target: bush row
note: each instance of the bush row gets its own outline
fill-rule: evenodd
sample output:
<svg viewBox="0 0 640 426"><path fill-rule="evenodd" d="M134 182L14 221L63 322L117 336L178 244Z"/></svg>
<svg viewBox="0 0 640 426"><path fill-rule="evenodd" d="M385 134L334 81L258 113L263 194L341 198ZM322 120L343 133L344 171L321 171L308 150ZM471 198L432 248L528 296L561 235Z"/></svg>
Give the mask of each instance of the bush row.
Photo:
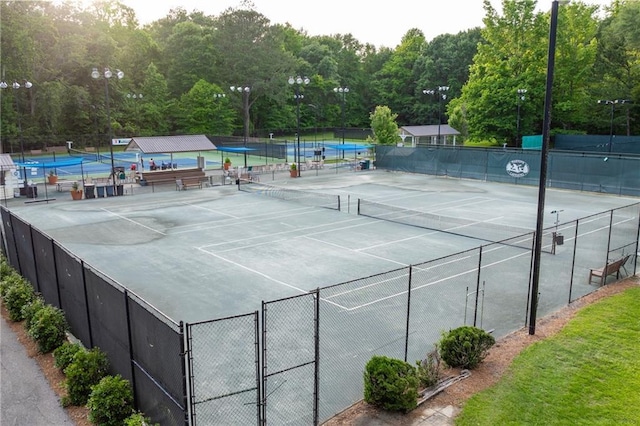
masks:
<svg viewBox="0 0 640 426"><path fill-rule="evenodd" d="M135 411L133 407L133 393L130 383L119 375L111 376L107 374L109 366L106 354L98 348L88 350L78 343L72 343L66 338L69 327L63 311L55 306L46 304L42 296L35 292L32 285L15 271L8 263L4 257L0 256L0 298L7 310L10 320L16 322L24 321L24 326L27 333L37 344L40 353L53 353L55 365L65 374L65 387L67 394L61 401L63 406L81 406L86 405L89 410L89 419L94 425L109 426L141 426L150 424L143 414Z"/></svg>
<svg viewBox="0 0 640 426"><path fill-rule="evenodd" d="M440 373L440 359L453 368L475 369L487 355L490 347L495 343L495 339L491 335L479 328L468 326L463 326L444 333L435 350L427 355L426 359L416 362L416 367L404 361L383 356L375 356L370 359L365 368L364 375L364 401L388 411L410 411L417 407L418 393L419 386L426 388L437 384Z"/></svg>

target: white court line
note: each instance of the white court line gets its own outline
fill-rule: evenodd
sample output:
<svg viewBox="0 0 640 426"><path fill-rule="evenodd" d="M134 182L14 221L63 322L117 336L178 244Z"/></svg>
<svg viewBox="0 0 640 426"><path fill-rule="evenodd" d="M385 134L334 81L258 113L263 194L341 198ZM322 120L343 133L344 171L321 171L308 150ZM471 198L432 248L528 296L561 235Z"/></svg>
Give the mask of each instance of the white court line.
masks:
<svg viewBox="0 0 640 426"><path fill-rule="evenodd" d="M364 253L357 250L351 249L352 248L342 246L338 244L332 243L305 235L303 238L318 242L325 245L328 245L340 248L344 250L350 251L362 254L366 256L393 263L397 264L401 266L409 266L409 264L397 261L373 254L364 252Z"/></svg>
<svg viewBox="0 0 640 426"><path fill-rule="evenodd" d="M115 213L105 208L100 209L111 215L130 222L136 225L140 226L158 234L165 236L168 234L153 228L146 225L141 224L141 223L126 217L120 214Z"/></svg>
<svg viewBox="0 0 640 426"><path fill-rule="evenodd" d="M248 243L252 241L252 240L269 238L269 240L251 244L251 247L257 247L263 245L271 245L278 242L289 239L290 238L271 239L275 236L288 236L293 233L298 233L319 228L324 229L320 232L317 232L306 235L296 235L296 237L301 238L310 235L314 235L326 233L334 233L337 231L371 225L371 223L362 223L355 225L343 226L336 228L333 225L338 224L345 224L351 222L358 222L360 219L353 218L333 223L331 229L327 229L328 224L321 224L303 227L289 230L236 240L232 243ZM230 242L222 242L220 243L209 244L199 247L203 249L211 247L230 245ZM221 250L220 253L244 249L248 246L245 244L245 245L233 247L225 250Z"/></svg>
<svg viewBox="0 0 640 426"><path fill-rule="evenodd" d="M406 290L401 292L371 301L367 303L349 308L345 308L346 310L351 311L358 309L396 297L404 295L408 292ZM476 268L465 271L455 275L446 277L423 285L422 286L412 287L412 291L424 288L432 285L473 272L477 272L477 266ZM492 263L480 266L482 269L502 263L507 262L513 259L527 255L532 255L530 251L529 251L502 259ZM578 238L587 235L610 228L608 224L607 225L593 230L578 234ZM429 268L417 268L421 271L426 271L436 267L440 267L447 264L446 263L429 266ZM614 225L636 220L636 218L630 218L617 222L615 222ZM508 248L501 245L489 250L492 251ZM594 218L586 223L604 219L602 218ZM456 262L469 257L452 260L450 263ZM366 286L367 287L379 284L377 283ZM564 229L574 228L568 226ZM357 292L360 288L352 290ZM567 240L571 240L575 238L567 238Z"/></svg>
<svg viewBox="0 0 640 426"><path fill-rule="evenodd" d="M290 214L285 214L281 211L268 213L246 217L232 222L233 225L240 225L248 223L252 223L253 224L265 221L271 221L275 218L283 218L295 216L299 216L306 212L313 210L313 207L302 207L304 208L288 209L287 212L294 212ZM206 222L202 223L215 223L211 226L200 227L196 229L188 229L174 232L171 234L179 234L197 232L201 232L207 230L214 230L218 228L230 226L227 219L218 221ZM227 243L221 242L213 245L218 245L225 244ZM215 210L210 210L214 212L219 212ZM191 225L186 225L182 227L191 226Z"/></svg>
<svg viewBox="0 0 640 426"><path fill-rule="evenodd" d="M217 254L196 248L197 249L204 253L215 257L234 266L256 274L265 278L271 281L282 285L300 292L305 294L310 293L307 291L269 276L266 274L233 261L225 258Z"/></svg>

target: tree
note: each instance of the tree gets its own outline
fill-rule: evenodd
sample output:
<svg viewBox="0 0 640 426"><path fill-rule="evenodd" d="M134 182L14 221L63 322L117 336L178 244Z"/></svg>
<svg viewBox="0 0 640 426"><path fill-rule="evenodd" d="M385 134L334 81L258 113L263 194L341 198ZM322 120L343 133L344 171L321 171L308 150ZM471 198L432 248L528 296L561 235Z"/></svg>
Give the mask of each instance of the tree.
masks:
<svg viewBox="0 0 640 426"><path fill-rule="evenodd" d="M177 118L177 125L180 133L193 134L228 135L232 133L234 118L235 120L235 112L229 108L229 101L226 97L216 97L216 95L221 95L225 93L219 86L208 83L203 80L199 80L190 91L182 96L179 103L179 114Z"/></svg>
<svg viewBox="0 0 640 426"><path fill-rule="evenodd" d="M417 29L411 29L405 35L399 45L371 83L376 93L376 100L382 104L388 105L392 109L398 112L399 121L404 124L410 123L415 103L414 96L416 92L416 76L415 66L421 51L425 48L426 41L423 33Z"/></svg>
<svg viewBox="0 0 640 426"><path fill-rule="evenodd" d="M477 46L481 39L481 33L479 27L471 30L458 33L454 35L446 34L435 37L431 42L427 43L416 62L417 84L414 96L415 101L409 123L416 125L438 123L439 106L434 97L425 96L422 90L433 90L440 86L449 86L447 100L442 100L445 109L449 99L459 96L462 86L469 80L469 68L477 51Z"/></svg>
<svg viewBox="0 0 640 426"><path fill-rule="evenodd" d="M451 101L447 110L450 117L450 124L457 128L468 128L470 138L485 140L495 139L498 143L514 143L516 134L517 88L527 88L527 102L522 106L523 126L528 131L532 130L533 114L537 111L541 111L544 95L548 26L542 14L535 13L535 0L502 0L503 17L498 14L489 1L485 0L484 5L486 13L484 20L485 26L482 30L482 38L472 64L468 81L464 86L460 97Z"/></svg>
<svg viewBox="0 0 640 426"><path fill-rule="evenodd" d="M371 127L373 131L373 142L384 145L393 145L398 143L401 139L399 135L399 130L396 122L397 114L393 114L388 106L377 106L374 112L370 114L371 123Z"/></svg>

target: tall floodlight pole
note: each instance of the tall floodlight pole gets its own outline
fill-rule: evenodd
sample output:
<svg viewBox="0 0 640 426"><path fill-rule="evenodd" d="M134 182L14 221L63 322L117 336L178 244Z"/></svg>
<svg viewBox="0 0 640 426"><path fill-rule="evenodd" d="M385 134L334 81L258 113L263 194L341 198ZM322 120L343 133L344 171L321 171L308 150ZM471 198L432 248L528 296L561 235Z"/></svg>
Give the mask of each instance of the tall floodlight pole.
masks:
<svg viewBox="0 0 640 426"><path fill-rule="evenodd" d="M433 96L436 94L436 90L432 89L426 89L422 90L422 92L424 95ZM433 143L433 137L434 136L430 135L429 136L431 140L432 145Z"/></svg>
<svg viewBox="0 0 640 426"><path fill-rule="evenodd" d="M242 98L243 120L243 134L244 156L244 164L245 170L247 167L247 150L246 152L248 138L249 134L250 118L249 101L249 95L251 90L251 86L230 86L230 90L241 93Z"/></svg>
<svg viewBox="0 0 640 426"><path fill-rule="evenodd" d="M440 144L441 131L442 113L442 101L447 99L447 94L445 93L449 90L449 86L439 86L438 89L438 95L439 93L438 100L438 111L439 109L438 116L438 131L437 144Z"/></svg>
<svg viewBox="0 0 640 426"><path fill-rule="evenodd" d="M113 188L113 194L116 195L117 193L116 177L113 148L113 139L110 115L109 83L109 81L114 75L112 71L106 66L102 75L97 68L92 68L91 77L96 80L102 77L104 81L105 89L105 96L107 117L110 159L111 167L111 176ZM116 70L116 75L117 79L121 79L124 77L124 73L120 70Z"/></svg>
<svg viewBox="0 0 640 426"><path fill-rule="evenodd" d="M24 165L25 162L23 138L21 124L21 114L19 106L18 95L17 90L23 87L26 89L30 89L32 87L32 83L26 80L24 81L24 87L16 81L14 81L11 86L14 90L14 99L15 103L17 120L18 130L18 136L20 145L21 155L21 162L23 163L23 167L22 171L23 175L23 181L25 192L27 189L27 183L26 168ZM0 89L5 89L10 86L4 81L0 81Z"/></svg>
<svg viewBox="0 0 640 426"><path fill-rule="evenodd" d="M521 104L525 99L525 95L528 89L517 89L517 118L516 143L516 147L520 146L521 148L522 144L520 134L520 128L521 108Z"/></svg>
<svg viewBox="0 0 640 426"><path fill-rule="evenodd" d="M613 144L614 123L614 119L615 105L620 104L630 103L630 100L622 99L617 99L615 100L597 100L598 104L611 105L610 112L610 131L608 147L608 152L611 153Z"/></svg>
<svg viewBox="0 0 640 426"><path fill-rule="evenodd" d="M553 0L552 5L549 38L548 58L543 123L539 187L536 229L534 237L534 251L532 280L530 288L529 305L530 313L529 322L529 335L535 335L536 319L538 303L538 295L540 271L542 240L546 183L548 151L551 120L551 111L552 91L555 62L555 54L558 14L559 0ZM568 0L560 1L564 4L569 2Z"/></svg>
<svg viewBox="0 0 640 426"><path fill-rule="evenodd" d="M342 126L342 145L346 144L345 143L346 120L345 109L346 99L346 95L349 91L349 87L337 87L333 89L335 93L340 94L341 98L341 104ZM344 148L342 152L342 156L344 159Z"/></svg>
<svg viewBox="0 0 640 426"><path fill-rule="evenodd" d="M303 85L307 85L310 83L310 79L307 77L302 77L299 76L295 77L289 77L288 83L294 87L295 93L294 97L296 101L297 128L296 134L297 136L297 176L300 177L301 175L300 158L301 154L300 147L300 100L304 98L304 95L300 93L300 87Z"/></svg>

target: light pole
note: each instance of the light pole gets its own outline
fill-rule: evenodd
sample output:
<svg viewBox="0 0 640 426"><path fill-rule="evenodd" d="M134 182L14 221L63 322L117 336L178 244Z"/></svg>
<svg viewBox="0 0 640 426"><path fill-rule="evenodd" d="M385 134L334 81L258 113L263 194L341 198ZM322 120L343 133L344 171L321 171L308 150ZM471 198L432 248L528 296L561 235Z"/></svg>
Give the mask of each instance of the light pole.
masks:
<svg viewBox="0 0 640 426"><path fill-rule="evenodd" d="M337 87L333 89L335 93L341 94L341 103L342 125L342 145L346 144L345 143L345 115L346 94L350 91L348 87ZM341 156L344 158L344 149Z"/></svg>
<svg viewBox="0 0 640 426"><path fill-rule="evenodd" d="M537 218L534 239L533 268L529 299L529 335L535 334L538 299L539 279L541 258L542 238L544 214L548 152L551 118L551 110L552 92L555 62L556 39L559 1L564 4L570 2L567 0L554 0L552 3L549 38L545 96L543 118L542 141L539 184Z"/></svg>
<svg viewBox="0 0 640 426"><path fill-rule="evenodd" d="M117 194L116 182L115 177L116 178L113 149L113 139L110 114L109 86L108 82L114 75L108 67L105 67L102 75L97 68L93 68L91 75L92 78L97 80L102 76L105 83L105 94L108 128L108 139L111 167L111 176L113 188L113 195ZM119 79L124 78L124 73L117 68L115 76Z"/></svg>
<svg viewBox="0 0 640 426"><path fill-rule="evenodd" d="M442 110L442 101L447 99L447 94L445 93L449 90L449 86L439 86L438 89L438 111L439 109L438 116L438 133L437 144L440 144L441 127L442 115L441 108Z"/></svg>
<svg viewBox="0 0 640 426"><path fill-rule="evenodd" d="M300 157L300 100L305 96L300 93L300 87L303 85L307 85L310 83L310 79L307 77L302 77L298 76L296 77L289 77L288 83L294 87L295 93L294 98L296 101L297 130L296 134L297 138L297 162L297 176L300 177L301 176Z"/></svg>
<svg viewBox="0 0 640 426"><path fill-rule="evenodd" d="M613 139L614 121L614 113L616 104L622 104L629 103L629 100L622 99L617 99L615 100L597 100L598 104L611 105L610 112L610 134L608 146L608 153L612 152Z"/></svg>
<svg viewBox="0 0 640 426"><path fill-rule="evenodd" d="M522 145L520 135L520 128L521 108L521 104L525 99L525 95L527 91L527 89L517 89L517 120L516 143L516 147L520 146L521 147Z"/></svg>
<svg viewBox="0 0 640 426"><path fill-rule="evenodd" d="M22 130L21 125L21 117L17 93L16 91L22 87L17 81L14 81L11 87L14 89L14 99L16 108L16 112L18 128L18 136L20 145L21 155L21 160L23 164L23 179L24 189L26 193L27 188L27 184L26 167L24 166L25 160L24 151ZM32 86L32 83L26 80L24 82L24 88L29 90ZM0 89L4 89L8 88L8 84L4 81L0 81Z"/></svg>
<svg viewBox="0 0 640 426"><path fill-rule="evenodd" d="M249 94L251 90L250 86L230 86L230 91L241 93L242 98L243 120L244 153L244 168L247 169L247 153L246 151L249 132L250 119L249 102Z"/></svg>
<svg viewBox="0 0 640 426"><path fill-rule="evenodd" d="M137 101L143 99L143 94L139 93L129 93L125 96L130 100L133 100L134 104L135 118L138 123L139 123L139 113ZM139 132L140 131L139 126L139 124L137 126L137 130L135 131Z"/></svg>
<svg viewBox="0 0 640 426"><path fill-rule="evenodd" d="M436 91L432 89L425 89L421 92L425 95L432 96L436 94ZM430 143L433 143L433 140L432 135L429 135L432 142Z"/></svg>

